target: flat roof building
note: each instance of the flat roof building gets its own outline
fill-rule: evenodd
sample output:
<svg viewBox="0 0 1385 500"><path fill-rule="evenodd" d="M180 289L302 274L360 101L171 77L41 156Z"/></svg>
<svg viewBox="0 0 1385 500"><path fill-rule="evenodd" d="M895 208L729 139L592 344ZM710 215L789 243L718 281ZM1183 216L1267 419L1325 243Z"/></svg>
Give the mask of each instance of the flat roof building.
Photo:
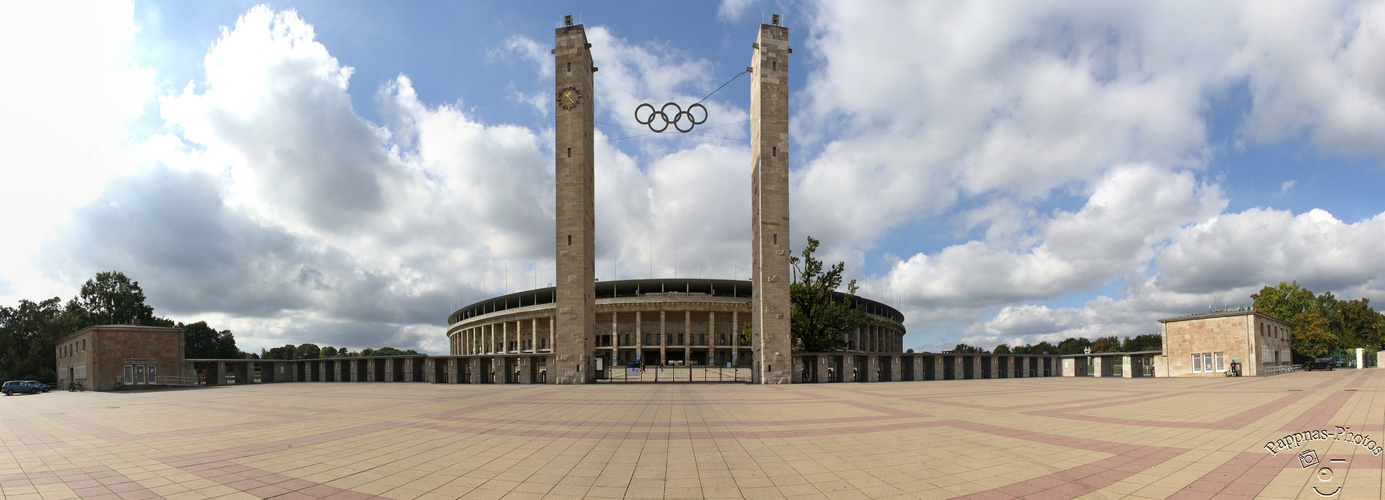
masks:
<svg viewBox="0 0 1385 500"><path fill-rule="evenodd" d="M127 386L180 385L184 383L183 378L191 376L190 366L185 366L183 330L175 328L123 325L90 326L56 340L58 387L66 387L72 380L81 383L85 388L102 391L114 390Z"/></svg>
<svg viewBox="0 0 1385 500"><path fill-rule="evenodd" d="M1169 376L1224 376L1232 362L1238 363L1243 376L1257 376L1277 373L1292 363L1291 348L1292 331L1289 324L1266 314L1253 311L1223 311L1160 320L1164 355L1158 362L1163 364Z"/></svg>

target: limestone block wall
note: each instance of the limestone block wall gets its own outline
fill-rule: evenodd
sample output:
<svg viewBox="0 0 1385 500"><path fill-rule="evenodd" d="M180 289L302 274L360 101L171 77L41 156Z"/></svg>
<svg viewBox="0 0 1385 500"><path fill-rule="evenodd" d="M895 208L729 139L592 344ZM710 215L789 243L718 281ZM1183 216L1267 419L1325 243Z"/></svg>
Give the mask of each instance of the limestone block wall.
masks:
<svg viewBox="0 0 1385 500"><path fill-rule="evenodd" d="M1248 311L1233 311L1161 320L1164 340L1164 355L1156 361L1166 366L1156 366L1156 372L1170 376L1223 376L1233 360L1241 363L1243 376L1256 376L1262 374L1264 366L1291 363L1289 352L1293 333L1287 323L1261 313ZM1205 368L1199 373L1193 372L1194 362L1192 356L1196 353L1212 353L1213 364L1211 371ZM1215 364L1216 353L1222 353L1222 365L1220 371Z"/></svg>

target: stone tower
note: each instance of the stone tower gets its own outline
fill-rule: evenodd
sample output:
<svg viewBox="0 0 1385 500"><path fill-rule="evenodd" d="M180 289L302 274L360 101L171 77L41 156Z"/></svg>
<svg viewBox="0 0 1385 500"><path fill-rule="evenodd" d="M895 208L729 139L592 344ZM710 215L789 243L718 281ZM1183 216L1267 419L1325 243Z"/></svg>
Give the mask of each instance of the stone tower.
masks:
<svg viewBox="0 0 1385 500"><path fill-rule="evenodd" d="M790 252L788 138L788 36L786 27L779 26L777 13L773 25L761 24L751 63L752 80L750 105L752 169L752 254L753 258L752 343L755 365L751 383L768 384L791 383L790 279Z"/></svg>
<svg viewBox="0 0 1385 500"><path fill-rule="evenodd" d="M593 79L594 67L583 25L572 26L571 16L566 16L566 26L555 31L555 130L556 232L556 323L553 364L547 367L549 383L578 384L594 382L595 283L594 244L594 148Z"/></svg>

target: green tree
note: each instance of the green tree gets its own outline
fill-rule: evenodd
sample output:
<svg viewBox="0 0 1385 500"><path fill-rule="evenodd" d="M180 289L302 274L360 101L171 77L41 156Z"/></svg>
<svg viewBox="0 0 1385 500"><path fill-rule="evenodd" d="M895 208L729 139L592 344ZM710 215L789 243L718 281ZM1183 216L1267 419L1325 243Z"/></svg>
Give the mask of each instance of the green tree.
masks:
<svg viewBox="0 0 1385 500"><path fill-rule="evenodd" d="M951 350L955 353L965 354L966 353L986 353L985 349L973 346L963 343L959 343Z"/></svg>
<svg viewBox="0 0 1385 500"><path fill-rule="evenodd" d="M992 352L996 354L1010 354L1011 352L1010 347L1006 344L1002 343L995 348Z"/></svg>
<svg viewBox="0 0 1385 500"><path fill-rule="evenodd" d="M295 351L295 359L318 359L320 356L320 349L317 345L309 343L305 343L298 346Z"/></svg>
<svg viewBox="0 0 1385 500"><path fill-rule="evenodd" d="M1296 331L1297 327L1292 321L1300 312L1316 309L1317 300L1313 292L1303 288L1295 281L1291 283L1281 281L1277 287L1265 286L1260 292L1251 295L1255 311L1267 314L1279 319L1290 323Z"/></svg>
<svg viewBox="0 0 1385 500"><path fill-rule="evenodd" d="M1343 335L1338 339L1342 348L1354 348L1361 347L1370 350L1380 350L1381 346L1378 331L1382 316L1370 306L1368 297L1354 300L1337 302L1337 317L1342 327Z"/></svg>
<svg viewBox="0 0 1385 500"><path fill-rule="evenodd" d="M338 356L338 350L332 346L328 346L321 349L321 358L332 358Z"/></svg>
<svg viewBox="0 0 1385 500"><path fill-rule="evenodd" d="M205 320L190 324L177 323L177 327L184 330L185 352L185 357L191 359L217 359L217 345L220 336L219 332L207 325Z"/></svg>
<svg viewBox="0 0 1385 500"><path fill-rule="evenodd" d="M1291 348L1295 354L1311 358L1322 357L1329 353L1337 344L1337 338L1329 329L1329 321L1315 310L1306 310L1298 313L1292 320L1294 326L1292 332Z"/></svg>
<svg viewBox="0 0 1385 500"><path fill-rule="evenodd" d="M1041 341L1041 342L1032 346L1031 353L1036 354L1056 354L1058 349L1047 341Z"/></svg>
<svg viewBox="0 0 1385 500"><path fill-rule="evenodd" d="M78 303L90 316L91 324L126 324L135 323L143 325L161 326L162 321L156 321L153 312L153 308L145 303L146 298L139 284L118 271L99 272L94 278L87 281L81 288L77 299Z"/></svg>
<svg viewBox="0 0 1385 500"><path fill-rule="evenodd" d="M0 306L0 377L7 379L34 379L56 382L56 357L55 340L71 333L72 327L78 320L73 311L63 308L61 299L56 297L37 303L22 299L16 308Z"/></svg>
<svg viewBox="0 0 1385 500"><path fill-rule="evenodd" d="M216 346L216 355L218 359L246 359L247 355L239 350L231 330L220 331L217 337Z"/></svg>
<svg viewBox="0 0 1385 500"><path fill-rule="evenodd" d="M1162 334L1144 334L1131 338L1127 337L1123 343L1124 351L1129 352L1133 352L1159 350L1163 350L1162 338Z"/></svg>
<svg viewBox="0 0 1385 500"><path fill-rule="evenodd" d="M795 275L790 285L791 319L791 330L794 341L794 349L809 352L830 352L843 350L847 344L844 334L869 323L869 318L863 305L856 300L857 285L854 279L847 283L845 293L835 291L842 286L844 261L824 270L822 262L813 257L819 245L818 240L808 236L807 243L800 256L791 256L790 261Z"/></svg>
<svg viewBox="0 0 1385 500"><path fill-rule="evenodd" d="M1091 343L1091 351L1095 353L1100 352L1122 352L1122 348L1120 338L1113 336L1099 338Z"/></svg>
<svg viewBox="0 0 1385 500"><path fill-rule="evenodd" d="M1083 338L1069 338L1064 340L1057 345L1057 352L1060 354L1081 354L1085 352L1085 349L1091 347L1092 343L1089 339Z"/></svg>

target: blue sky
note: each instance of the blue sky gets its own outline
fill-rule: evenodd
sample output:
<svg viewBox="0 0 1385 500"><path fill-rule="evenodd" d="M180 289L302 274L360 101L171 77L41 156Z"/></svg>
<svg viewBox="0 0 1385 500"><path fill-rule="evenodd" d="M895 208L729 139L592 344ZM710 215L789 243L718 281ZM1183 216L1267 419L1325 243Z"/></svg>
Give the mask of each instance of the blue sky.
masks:
<svg viewBox="0 0 1385 500"><path fill-rule="evenodd" d="M1247 305L1250 292L1285 279L1344 297L1382 298L1385 167L1385 6L1380 2L1209 2L1183 5L1130 2L726 2L275 2L98 2L79 9L15 3L0 4L0 62L25 77L0 82L6 120L0 130L0 205L11 214L0 259L0 301L69 297L95 272L117 268L141 282L158 314L233 330L244 350L307 342L356 348L385 345L443 353L446 314L459 304L552 281L552 30L570 13L587 27L598 71L598 274L601 279L675 275L731 276L746 277L749 258L748 78L740 77L710 98L707 128L694 135L641 133L630 114L641 101L693 103L745 69L761 16L780 13L790 29L793 234L817 236L828 259L845 261L865 294L900 307L907 317L906 347L924 350L1155 332L1159 318L1200 311L1210 304Z"/></svg>

